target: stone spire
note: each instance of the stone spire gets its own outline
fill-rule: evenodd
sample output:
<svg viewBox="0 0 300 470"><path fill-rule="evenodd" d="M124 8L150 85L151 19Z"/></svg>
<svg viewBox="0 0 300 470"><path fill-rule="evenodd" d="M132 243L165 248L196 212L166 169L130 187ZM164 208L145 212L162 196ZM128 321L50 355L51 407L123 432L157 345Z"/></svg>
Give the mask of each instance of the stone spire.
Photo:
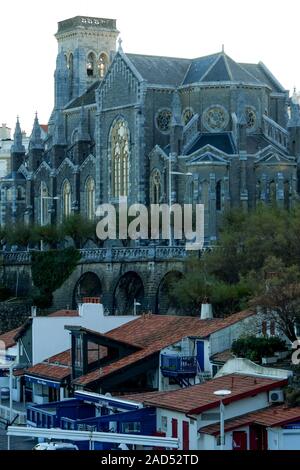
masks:
<svg viewBox="0 0 300 470"><path fill-rule="evenodd" d="M14 142L11 149L12 153L25 153L25 148L22 143L22 133L19 120L19 117L17 117L17 120L14 135Z"/></svg>
<svg viewBox="0 0 300 470"><path fill-rule="evenodd" d="M77 140L80 141L89 141L92 139L91 138L88 131L88 122L87 118L86 111L83 105L81 107L79 123L78 132L78 136Z"/></svg>
<svg viewBox="0 0 300 470"><path fill-rule="evenodd" d="M290 118L288 122L288 127L300 127L300 107L298 101L294 99L291 99L290 102Z"/></svg>
<svg viewBox="0 0 300 470"><path fill-rule="evenodd" d="M43 142L41 136L41 130L38 119L37 114L36 112L33 128L32 131L30 138L29 144L29 148L30 150L37 149L43 149Z"/></svg>
<svg viewBox="0 0 300 470"><path fill-rule="evenodd" d="M61 111L56 112L56 117L54 126L53 141L53 145L59 145L63 146L67 145L65 134L65 127L63 115Z"/></svg>

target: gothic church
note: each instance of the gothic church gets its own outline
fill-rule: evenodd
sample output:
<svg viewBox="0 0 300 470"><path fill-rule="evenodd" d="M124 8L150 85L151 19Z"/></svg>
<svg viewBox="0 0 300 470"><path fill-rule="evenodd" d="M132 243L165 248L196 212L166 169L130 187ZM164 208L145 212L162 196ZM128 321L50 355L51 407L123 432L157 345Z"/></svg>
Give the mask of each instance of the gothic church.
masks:
<svg viewBox="0 0 300 470"><path fill-rule="evenodd" d="M27 223L54 224L72 213L80 212L90 219L94 218L97 205L104 202L118 202L120 196L127 196L129 203L168 203L169 163L172 169L172 202L187 203L205 203L205 239L208 244L216 239L222 214L227 207L254 208L259 201L289 208L298 197L298 163L300 155L300 117L299 106L264 64L237 63L224 52L194 59L175 58L124 53L120 39L116 50L118 32L115 19L76 17L58 23L57 39L58 47L55 75L55 100L46 139L42 139L40 126L36 115L27 154L23 146L20 124L16 124L12 149L12 173L1 179L0 224L23 220Z"/></svg>

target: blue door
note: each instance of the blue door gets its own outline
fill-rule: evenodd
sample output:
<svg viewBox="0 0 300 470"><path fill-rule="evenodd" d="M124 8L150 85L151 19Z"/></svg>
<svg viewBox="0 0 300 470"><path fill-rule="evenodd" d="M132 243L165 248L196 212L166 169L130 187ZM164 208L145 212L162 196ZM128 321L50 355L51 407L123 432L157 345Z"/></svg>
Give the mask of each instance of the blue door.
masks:
<svg viewBox="0 0 300 470"><path fill-rule="evenodd" d="M204 372L204 341L197 341L197 359L199 366L202 372L203 370Z"/></svg>

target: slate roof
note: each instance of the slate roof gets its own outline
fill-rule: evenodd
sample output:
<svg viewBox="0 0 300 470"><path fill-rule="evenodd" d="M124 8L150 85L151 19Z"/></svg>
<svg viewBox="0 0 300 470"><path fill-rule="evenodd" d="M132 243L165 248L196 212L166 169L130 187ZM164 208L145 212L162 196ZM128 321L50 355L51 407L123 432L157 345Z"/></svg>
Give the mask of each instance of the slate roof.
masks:
<svg viewBox="0 0 300 470"><path fill-rule="evenodd" d="M191 64L191 60L182 58L164 57L138 54L126 54L126 55L143 78L150 84L155 84L175 86L179 86L182 82L190 64Z"/></svg>
<svg viewBox="0 0 300 470"><path fill-rule="evenodd" d="M77 108L82 106L86 106L92 104L94 104L96 101L95 93L100 83L100 81L96 81L80 96L76 98L68 104L65 108L66 109L70 109Z"/></svg>
<svg viewBox="0 0 300 470"><path fill-rule="evenodd" d="M227 389L231 390L231 394L222 400L225 405L242 399L251 396L283 386L288 383L287 379L281 380L237 374L230 374L228 375L212 379L203 383L186 388L173 391L161 392L155 392L143 394L135 394L131 395L132 401L139 401L146 405L192 414L199 414L205 411L219 406L220 400L213 391ZM130 395L125 398L130 399Z"/></svg>
<svg viewBox="0 0 300 470"><path fill-rule="evenodd" d="M0 335L0 341L4 342L5 346L5 349L8 349L16 345L17 342L15 338L21 329L21 327L17 327L19 328L14 329Z"/></svg>
<svg viewBox="0 0 300 470"><path fill-rule="evenodd" d="M276 405L250 413L225 421L225 433L241 426L246 426L252 424L256 424L268 427L280 426L300 420L300 407L289 408L285 405ZM219 435L220 431L220 424L216 423L199 429L199 432L212 435Z"/></svg>
<svg viewBox="0 0 300 470"><path fill-rule="evenodd" d="M209 82L228 82L232 81L256 84L260 84L260 81L253 75L239 64L235 62L227 55L223 52L222 52L208 56L198 58L193 60L184 80L183 84L186 85L190 83Z"/></svg>
<svg viewBox="0 0 300 470"><path fill-rule="evenodd" d="M204 133L200 135L188 150L184 152L187 156L202 148L206 146L206 145L210 145L224 152L229 155L235 154L236 150L233 142L231 134L223 132L224 133Z"/></svg>
<svg viewBox="0 0 300 470"><path fill-rule="evenodd" d="M260 82L265 84L269 87L274 91L276 92L280 92L284 91L284 87L277 81L277 79L273 80L272 75L268 70L265 65L260 62L260 63L256 64L244 63L240 63L240 65L252 75L256 77Z"/></svg>
<svg viewBox="0 0 300 470"><path fill-rule="evenodd" d="M74 383L81 385L86 385L101 380L107 376L145 360L150 358L166 347L179 341L184 337L189 336L194 336L204 338L215 332L251 316L255 314L255 311L247 310L232 315L224 319L219 318L208 320L200 320L200 318L183 316L169 316L149 315L143 316L111 331L104 336L136 346L140 346L142 349L100 369L92 371L87 374L76 379Z"/></svg>

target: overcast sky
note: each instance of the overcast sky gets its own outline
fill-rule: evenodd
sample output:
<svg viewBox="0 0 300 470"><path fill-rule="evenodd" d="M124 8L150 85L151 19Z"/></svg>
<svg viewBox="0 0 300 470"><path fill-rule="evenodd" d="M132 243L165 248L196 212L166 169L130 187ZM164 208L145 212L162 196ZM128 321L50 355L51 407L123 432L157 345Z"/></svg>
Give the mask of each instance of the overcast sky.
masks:
<svg viewBox="0 0 300 470"><path fill-rule="evenodd" d="M38 0L8 0L1 3L0 16L1 71L0 76L0 122L14 128L16 116L20 116L21 125L27 132L31 131L35 111L38 111L40 123L47 123L53 104L53 77L57 47L55 36L58 21L79 15L117 19L117 25L122 37L124 51L149 54L191 58L218 52L225 44L225 52L235 60L242 62L254 62L263 61L285 88L292 91L294 86L300 89L299 21L300 17L300 0L250 0L217 0L211 1L193 0L109 0L105 2L98 0L64 0L49 2Z"/></svg>

